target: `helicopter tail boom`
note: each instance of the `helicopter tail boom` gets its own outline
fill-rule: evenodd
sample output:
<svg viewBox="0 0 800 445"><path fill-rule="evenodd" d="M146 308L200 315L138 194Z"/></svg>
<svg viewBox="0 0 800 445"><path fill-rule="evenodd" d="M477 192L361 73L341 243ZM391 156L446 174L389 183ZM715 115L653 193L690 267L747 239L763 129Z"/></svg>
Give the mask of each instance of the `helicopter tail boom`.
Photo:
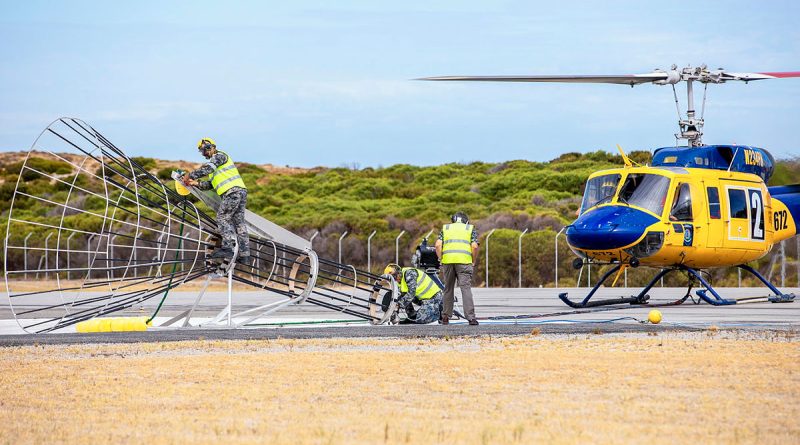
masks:
<svg viewBox="0 0 800 445"><path fill-rule="evenodd" d="M774 242L779 242L783 240L797 235L798 231L798 221L800 221L800 183L794 185L769 187L768 189L773 202L773 219L772 223L775 231Z"/></svg>

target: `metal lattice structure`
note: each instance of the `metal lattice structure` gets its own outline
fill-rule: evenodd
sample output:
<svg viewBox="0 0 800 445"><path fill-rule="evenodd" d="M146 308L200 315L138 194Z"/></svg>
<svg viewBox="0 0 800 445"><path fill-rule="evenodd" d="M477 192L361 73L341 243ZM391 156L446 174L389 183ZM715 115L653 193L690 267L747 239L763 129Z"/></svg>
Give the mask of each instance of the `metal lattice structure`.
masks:
<svg viewBox="0 0 800 445"><path fill-rule="evenodd" d="M253 254L248 264L233 263L220 266L205 259L220 244L217 224L208 207L215 208L219 198L193 189L193 196L183 197L85 122L74 118L60 118L49 125L37 138L23 162L11 202L4 246L5 280L11 309L19 325L27 332L48 332L99 316L126 309L156 297L166 298L169 290L194 281L204 281L193 307L164 325L198 326L191 317L213 278L228 278L228 303L222 312L202 325L244 326L290 304L308 303L376 324L387 322L395 308L394 304L382 305L376 302L381 292L397 293L396 285L366 271L317 257L310 242L248 211L247 218ZM232 296L231 282L243 283L263 292L265 303L254 307L237 307Z"/></svg>

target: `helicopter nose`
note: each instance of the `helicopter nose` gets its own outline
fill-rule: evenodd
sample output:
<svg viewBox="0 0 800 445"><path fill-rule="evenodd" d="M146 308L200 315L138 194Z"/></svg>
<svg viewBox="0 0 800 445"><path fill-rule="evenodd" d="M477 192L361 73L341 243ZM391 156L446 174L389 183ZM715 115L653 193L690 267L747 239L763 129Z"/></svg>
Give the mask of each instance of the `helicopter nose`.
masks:
<svg viewBox="0 0 800 445"><path fill-rule="evenodd" d="M632 244L642 236L647 228L654 223L658 222L657 218L645 212L626 206L605 206L590 211L581 215L566 231L566 237L569 244L576 248L588 250L609 250L621 248Z"/></svg>

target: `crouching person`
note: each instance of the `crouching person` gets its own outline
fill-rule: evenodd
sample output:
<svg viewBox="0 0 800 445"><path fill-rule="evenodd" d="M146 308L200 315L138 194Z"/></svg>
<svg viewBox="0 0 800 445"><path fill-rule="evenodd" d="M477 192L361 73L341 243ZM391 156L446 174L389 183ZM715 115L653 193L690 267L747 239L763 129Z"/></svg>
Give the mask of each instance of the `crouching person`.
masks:
<svg viewBox="0 0 800 445"><path fill-rule="evenodd" d="M439 320L442 308L442 290L423 270L415 268L402 268L396 264L389 264L384 271L384 275L391 275L398 285L400 296L398 303L400 308L404 309L408 318L400 323L428 324Z"/></svg>

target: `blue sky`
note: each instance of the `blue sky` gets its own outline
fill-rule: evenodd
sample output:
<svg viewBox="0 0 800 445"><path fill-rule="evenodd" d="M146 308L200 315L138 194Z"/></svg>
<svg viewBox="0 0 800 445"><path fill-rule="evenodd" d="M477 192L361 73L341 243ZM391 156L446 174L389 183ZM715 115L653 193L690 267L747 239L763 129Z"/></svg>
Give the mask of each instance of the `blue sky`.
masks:
<svg viewBox="0 0 800 445"><path fill-rule="evenodd" d="M788 1L752 2L567 2L503 1L377 2L372 1L212 2L185 1L90 2L0 1L0 143L0 150L24 150L50 121L64 114L83 118L132 155L196 160L196 140L210 135L237 160L282 165L315 166L416 164L523 159L546 161L568 151L613 150L617 142L627 149L648 149L673 144L677 118L670 87L598 85L434 83L408 80L424 76L460 74L621 74L702 63L735 71L800 71L800 3ZM796 128L800 119L800 78L709 87L705 142L762 145L779 157L800 155Z"/></svg>

